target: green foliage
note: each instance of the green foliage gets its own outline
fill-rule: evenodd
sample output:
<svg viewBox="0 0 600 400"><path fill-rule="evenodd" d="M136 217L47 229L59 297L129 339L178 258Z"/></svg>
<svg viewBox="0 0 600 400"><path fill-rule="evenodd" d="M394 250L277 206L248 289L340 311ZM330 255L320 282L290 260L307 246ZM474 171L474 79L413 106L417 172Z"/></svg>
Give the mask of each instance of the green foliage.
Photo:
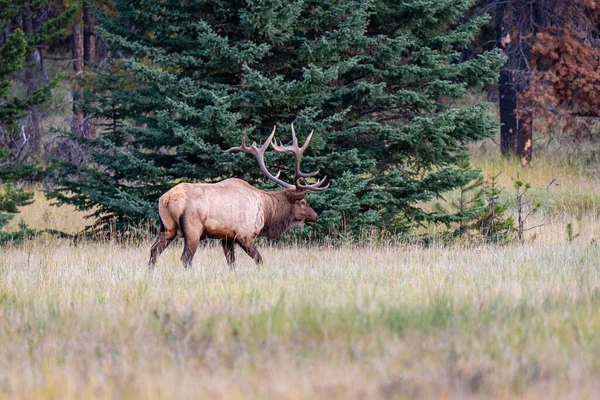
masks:
<svg viewBox="0 0 600 400"><path fill-rule="evenodd" d="M447 239L453 239L458 238L462 240L478 241L482 240L488 243L506 243L515 239L523 242L525 232L530 229L525 226L528 218L539 210L542 202L532 203L526 199L526 194L531 188L531 184L516 179L514 186L516 190L515 202L516 206L516 219L512 216L507 216L508 205L500 200L502 192L497 183L498 175L489 177L489 182L484 182L483 177L480 175L468 184L459 188L456 192L454 199L447 204L438 203L437 208L438 212L445 214L448 221L446 224L449 229L443 236ZM473 170L467 157L458 164L465 173ZM569 223L567 227L568 238L572 238L572 228Z"/></svg>
<svg viewBox="0 0 600 400"><path fill-rule="evenodd" d="M31 204L33 196L32 192L27 192L20 189L18 190L14 189L10 183L6 183L0 194L0 244L10 241L20 240L31 235L34 231L23 224L19 224L19 231L7 233L2 230L18 212L18 207Z"/></svg>
<svg viewBox="0 0 600 400"><path fill-rule="evenodd" d="M518 216L517 225L517 235L520 242L524 242L524 233L527 229L525 227L526 220L540 209L541 205L541 201L532 205L525 198L526 193L531 189L531 183L525 183L517 179L514 186L516 190L517 218Z"/></svg>
<svg viewBox="0 0 600 400"><path fill-rule="evenodd" d="M502 203L500 199L502 192L497 183L498 175L490 176L485 191L485 196L487 203L487 207L482 210L477 217L474 226L480 233L483 240L489 243L498 243L503 244L515 239L516 230L513 216L507 216L507 205Z"/></svg>
<svg viewBox="0 0 600 400"><path fill-rule="evenodd" d="M9 182L4 188L4 193L0 193L0 212L5 212L14 214L18 213L17 207L26 205L31 204L31 200L33 196L31 192L25 192L22 190L15 190Z"/></svg>
<svg viewBox="0 0 600 400"><path fill-rule="evenodd" d="M310 202L321 216L313 231L321 237L347 231L355 234L368 229L404 233L417 223L446 223L460 217L425 211L417 205L439 197L444 193L467 185L479 174L456 166L470 142L492 135L497 127L485 104L454 109L451 102L495 79L502 60L497 52L488 52L462 62L459 52L468 44L486 18L463 20L472 0L425 2L421 0L391 1L270 0L225 1L199 0L183 3L169 0L159 3L140 1L116 1L117 17L105 18L98 32L121 59L113 59L109 67L97 70L87 83L94 91L87 91L81 110L101 121L102 134L97 139L78 139L89 151L89 162L82 166L63 164L60 169L61 186L49 196L83 210L93 210L100 229L114 223L118 229L157 216L156 198L178 181L212 182L235 176L265 188L274 188L260 174L254 160L243 154L225 154L223 150L239 144L244 127L253 141L263 141L276 124L279 140L288 141L292 121L302 141L313 128L316 132L304 160L304 170L318 170L332 179L331 190L310 196ZM280 154L268 154L267 166L289 180L289 158Z"/></svg>
<svg viewBox="0 0 600 400"><path fill-rule="evenodd" d="M79 1L73 3L63 12L54 18L48 20L47 22L33 30L28 36L27 41L30 48L32 48L37 45L44 44L53 43L68 36L71 33L70 26L73 20L79 11L80 7Z"/></svg>
<svg viewBox="0 0 600 400"><path fill-rule="evenodd" d="M18 207L29 204L33 196L32 193L14 189L12 183L24 178L31 179L40 172L40 168L27 162L21 156L21 152L27 140L21 141L20 122L33 106L43 103L49 98L51 90L57 85L60 76L43 86L26 97L13 97L12 92L12 82L16 73L24 68L27 55L36 45L49 43L57 38L66 36L68 32L67 27L77 11L78 7L74 5L57 17L38 27L27 35L20 29L10 30L12 21L26 9L30 12L41 4L28 2L9 2L2 0L0 4L0 24L10 32L5 42L0 45L0 138L2 139L0 147L0 187L4 188L0 195L0 243L11 241L20 240L31 235L34 231L20 223L18 232L7 233L2 230L18 211Z"/></svg>
<svg viewBox="0 0 600 400"><path fill-rule="evenodd" d="M448 233L451 238L467 239L472 234L474 221L480 216L484 209L485 205L485 192L483 178L479 170L473 170L468 156L464 155L459 161L458 166L465 175L478 174L475 178L466 184L457 189L455 197L449 203L438 203L435 208L441 215L445 215L446 220L445 223L449 229Z"/></svg>
<svg viewBox="0 0 600 400"><path fill-rule="evenodd" d="M3 98L7 96L12 82L12 74L22 68L25 60L25 55L27 47L27 42L24 34L20 29L16 29L8 38L5 44L0 49L0 98Z"/></svg>
<svg viewBox="0 0 600 400"><path fill-rule="evenodd" d="M15 97L11 96L12 81L15 73L24 68L27 54L31 52L36 45L49 44L58 39L67 36L69 32L68 27L78 10L79 5L73 5L55 18L49 20L26 35L20 28L12 30L0 48L0 127L6 132L5 136L10 136L10 131L17 129L17 124L32 106L45 102L49 98L51 90L56 86L62 75L52 80L26 97ZM12 19L24 12L33 12L32 8L40 5L27 2L0 2L0 9L6 8L0 14L0 26L11 26Z"/></svg>

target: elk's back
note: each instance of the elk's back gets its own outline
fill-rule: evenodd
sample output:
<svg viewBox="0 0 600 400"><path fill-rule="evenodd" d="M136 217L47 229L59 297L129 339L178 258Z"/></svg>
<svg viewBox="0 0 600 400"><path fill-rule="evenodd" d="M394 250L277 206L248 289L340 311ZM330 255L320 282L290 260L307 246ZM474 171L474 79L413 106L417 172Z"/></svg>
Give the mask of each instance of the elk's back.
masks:
<svg viewBox="0 0 600 400"><path fill-rule="evenodd" d="M250 237L255 236L260 232L264 224L263 199L260 191L242 180L232 178L213 184L195 184L183 183L174 187L162 196L159 201L159 212L165 224L165 218L172 219L177 225L186 224L178 227L185 230L187 225L191 228L203 229L203 236L214 238Z"/></svg>

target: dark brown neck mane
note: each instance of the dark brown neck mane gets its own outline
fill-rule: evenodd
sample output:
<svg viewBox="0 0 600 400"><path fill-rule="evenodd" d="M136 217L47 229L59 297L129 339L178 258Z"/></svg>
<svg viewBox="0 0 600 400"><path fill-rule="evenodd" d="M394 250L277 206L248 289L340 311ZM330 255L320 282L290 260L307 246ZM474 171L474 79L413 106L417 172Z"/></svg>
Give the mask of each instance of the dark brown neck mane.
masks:
<svg viewBox="0 0 600 400"><path fill-rule="evenodd" d="M283 190L278 192L265 192L264 217L264 226L259 235L260 236L266 236L272 239L278 238L280 236L293 224L293 206L286 197Z"/></svg>

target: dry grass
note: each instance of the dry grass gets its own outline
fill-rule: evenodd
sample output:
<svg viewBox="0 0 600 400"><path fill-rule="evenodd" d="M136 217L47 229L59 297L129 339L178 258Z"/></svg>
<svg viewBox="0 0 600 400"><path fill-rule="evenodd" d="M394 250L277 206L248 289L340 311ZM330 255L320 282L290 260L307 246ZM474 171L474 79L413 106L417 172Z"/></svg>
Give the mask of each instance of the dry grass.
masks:
<svg viewBox="0 0 600 400"><path fill-rule="evenodd" d="M600 307L599 248L595 246L545 246L461 248L408 248L391 246L372 248L264 248L267 264L258 270L245 255L234 272L227 269L220 249L210 246L202 248L192 271L183 271L178 260L181 249L167 250L154 273L146 271L147 247L121 246L108 243L74 246L64 242L42 241L4 249L0 269L0 396L18 398L279 398L516 397L595 397L600 387L600 335Z"/></svg>
<svg viewBox="0 0 600 400"><path fill-rule="evenodd" d="M581 192L588 193L592 192L600 194L600 150L595 143L571 144L566 144L562 147L558 148L543 146L536 151L532 164L528 167L524 168L517 159L507 159L502 156L497 145L492 141L485 141L473 146L472 150L474 166L483 170L486 176L500 174L499 183L506 187L511 187L516 179L531 183L534 187L546 189L548 184L554 179L560 186L550 186L549 193L576 193Z"/></svg>
<svg viewBox="0 0 600 400"><path fill-rule="evenodd" d="M474 149L474 164L487 174L500 172L506 200L510 205L513 181L518 178L533 184L529 198L544 205L529 225L548 224L529 232L527 244L502 247L439 247L425 248L387 245L376 247L261 247L267 265L259 269L242 253L236 271L227 269L221 250L213 244L201 248L191 271L184 271L179 263L180 245L164 253L155 272L146 271L149 244L123 246L108 242L78 245L46 238L0 249L0 398L62 399L67 398L294 398L597 398L600 389L600 249L592 239L600 238L599 185L592 150L579 154L538 154L537 164L527 169L499 157L494 147ZM19 218L35 228L77 232L86 224L82 215L67 207L51 208L38 192L34 204L25 208ZM570 221L579 237L568 244L565 226ZM545 189L553 178L561 184Z"/></svg>
<svg viewBox="0 0 600 400"><path fill-rule="evenodd" d="M21 208L21 212L11 221L7 227L7 231L18 230L18 225L21 221L25 223L29 226L38 230L58 230L73 234L81 231L92 221L85 219L85 213L76 211L74 207L69 205L64 205L60 207L52 207L50 201L45 198L43 191L34 189L34 202L27 206Z"/></svg>
<svg viewBox="0 0 600 400"><path fill-rule="evenodd" d="M508 160L501 155L498 146L490 140L479 144L472 149L474 167L481 169L488 182L490 176L498 176L498 184L504 191L502 197L514 214L516 206L516 191L513 186L517 180L533 185L525 197L530 205L541 203L541 209L527 221L526 227L542 226L528 232L527 238L538 243L558 244L567 242L566 225L572 224L574 232L579 235L574 242L582 244L600 240L600 150L595 143L576 144L568 143L560 145L554 142L538 146L532 165L524 169L518 160Z"/></svg>

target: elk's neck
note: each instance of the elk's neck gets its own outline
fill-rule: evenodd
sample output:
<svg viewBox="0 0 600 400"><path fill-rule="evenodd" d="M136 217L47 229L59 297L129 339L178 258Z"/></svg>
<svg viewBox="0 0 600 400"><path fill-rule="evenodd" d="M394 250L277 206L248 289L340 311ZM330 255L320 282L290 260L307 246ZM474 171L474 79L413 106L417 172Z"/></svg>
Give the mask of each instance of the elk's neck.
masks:
<svg viewBox="0 0 600 400"><path fill-rule="evenodd" d="M293 206L285 197L282 192L265 192L264 225L260 233L260 236L266 236L272 239L276 238L283 234L287 229L293 225Z"/></svg>

